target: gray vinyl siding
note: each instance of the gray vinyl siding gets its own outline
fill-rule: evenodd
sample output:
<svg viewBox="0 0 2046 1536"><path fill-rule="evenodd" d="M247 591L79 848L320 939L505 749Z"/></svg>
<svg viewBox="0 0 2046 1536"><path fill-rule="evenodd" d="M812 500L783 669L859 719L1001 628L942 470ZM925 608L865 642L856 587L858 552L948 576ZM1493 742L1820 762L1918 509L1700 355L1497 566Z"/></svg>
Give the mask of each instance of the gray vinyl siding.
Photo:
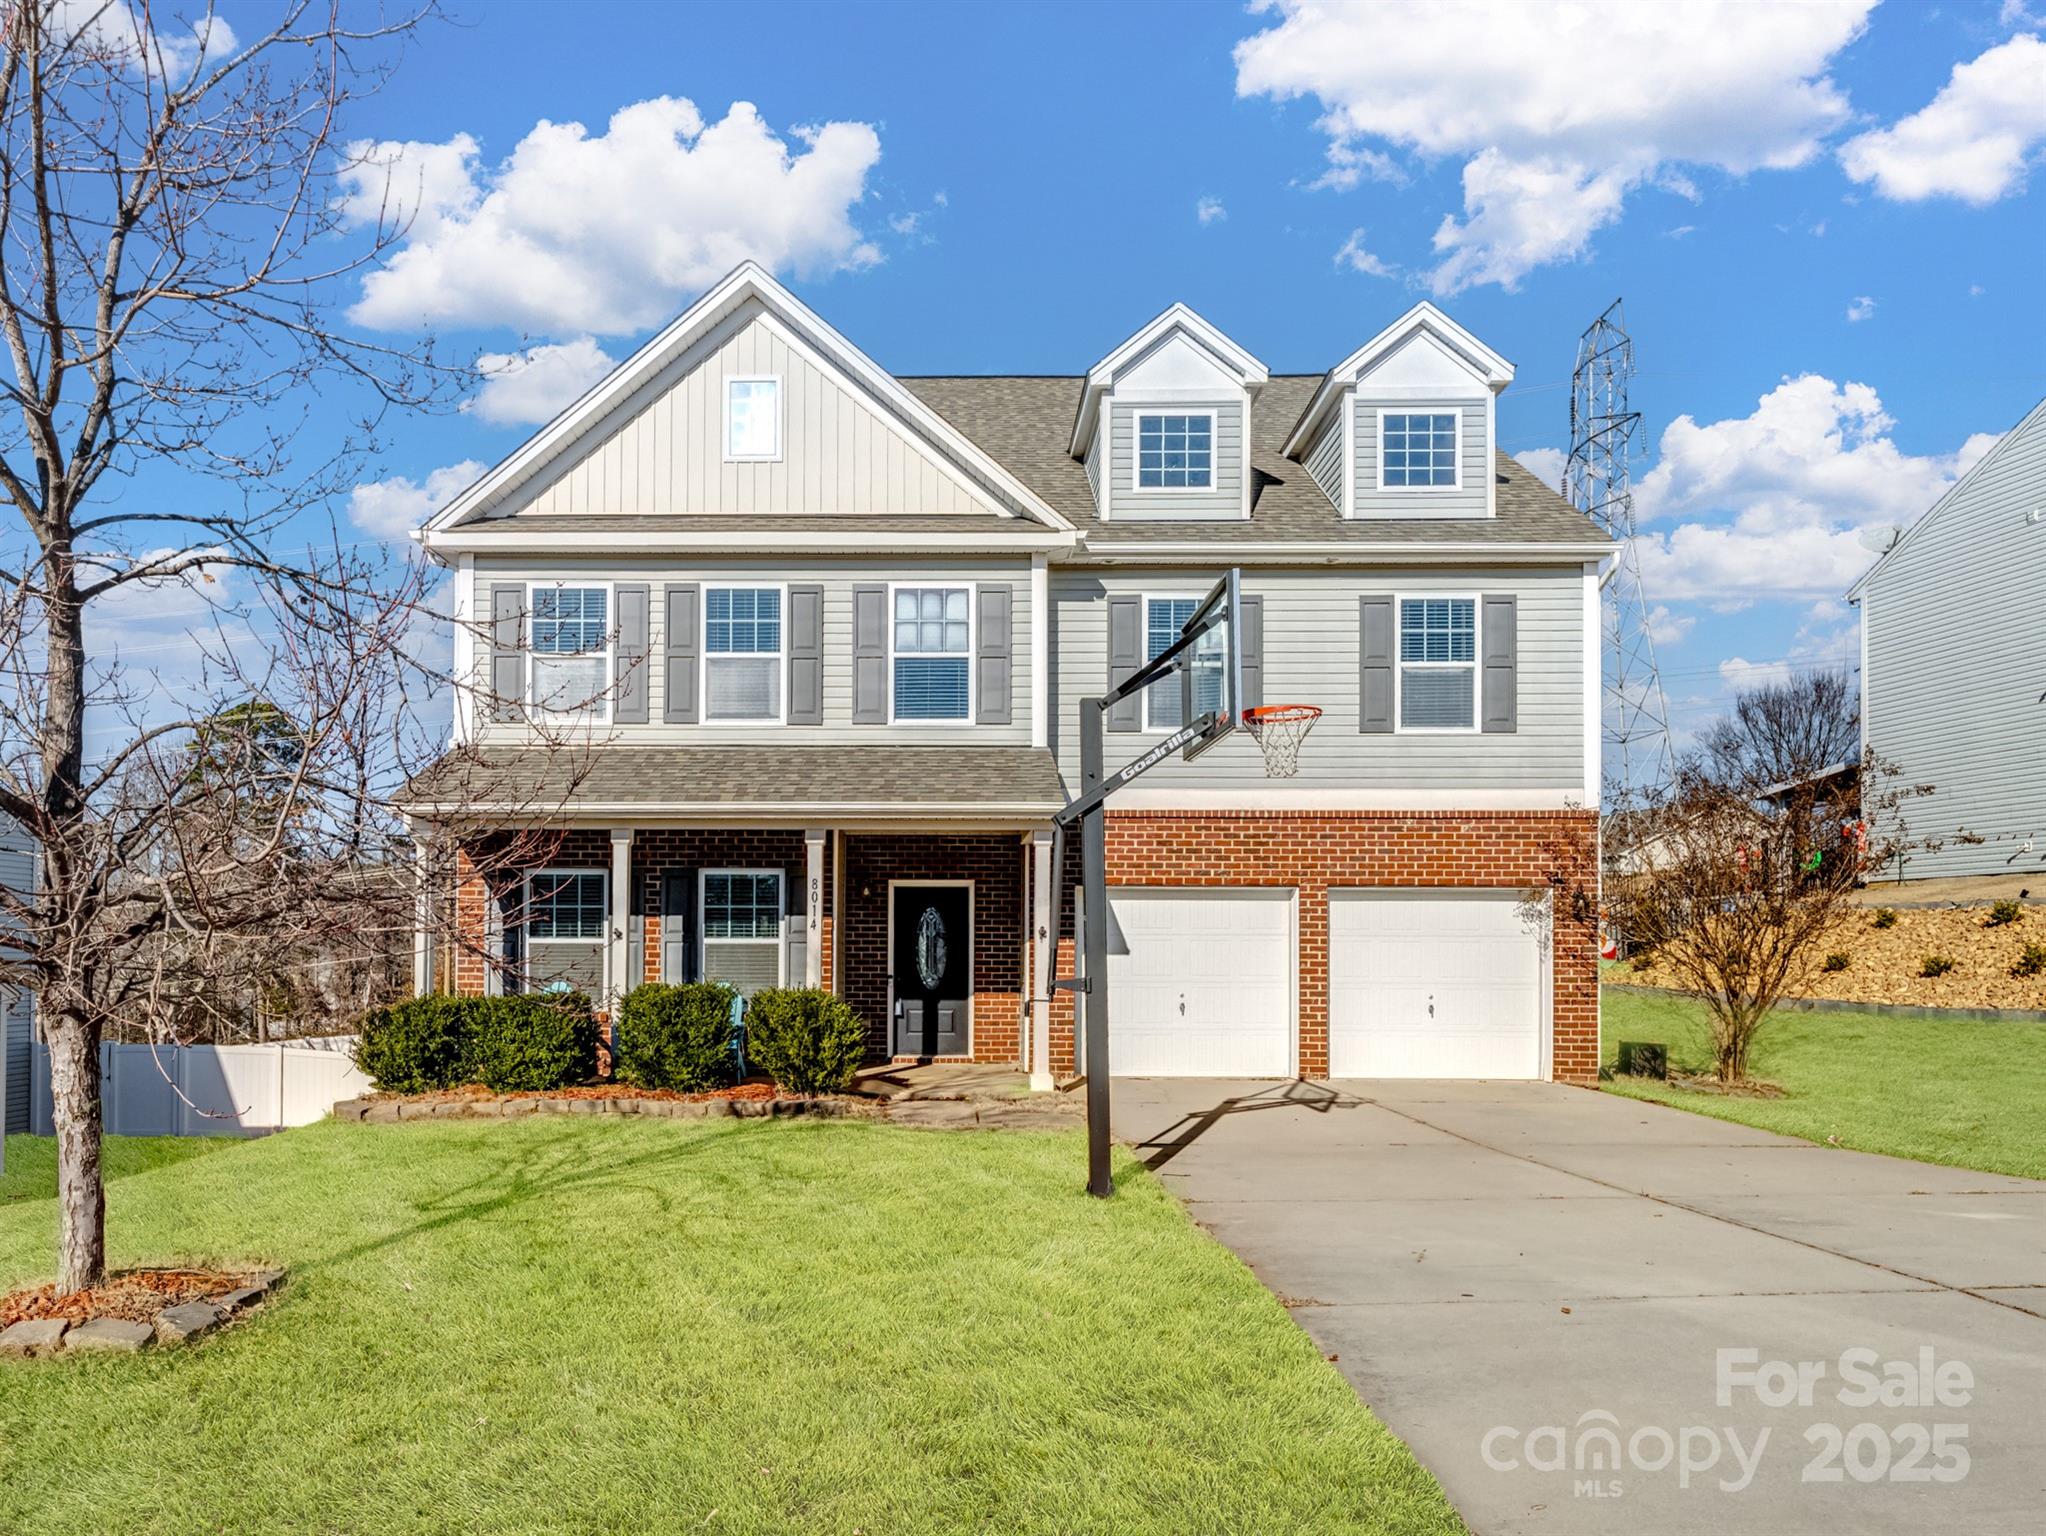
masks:
<svg viewBox="0 0 2046 1536"><path fill-rule="evenodd" d="M0 1026L5 1032L5 1075L0 1080L0 1133L25 1133L30 1129L33 998L27 991L0 988ZM35 861L30 840L12 824L0 824L0 885L23 893L35 886Z"/></svg>
<svg viewBox="0 0 2046 1536"><path fill-rule="evenodd" d="M1911 855L1906 877L2030 874L2046 879L2046 688L2046 522L2027 523L2027 513L2046 505L2046 402L2040 403L1879 566L1860 597L1867 646L1863 696L1865 738L1870 749L1898 765L1905 783L1933 785L1934 793L1905 807L1911 837L1942 840L1943 848ZM1962 831L1985 842L1961 841Z"/></svg>
<svg viewBox="0 0 2046 1536"><path fill-rule="evenodd" d="M1119 520L1180 520L1241 519L1244 464L1242 401L1219 400L1155 403L1110 401L1108 517ZM1181 414L1189 412L1212 412L1215 418L1213 451L1215 490L1134 490L1136 418L1139 414Z"/></svg>
<svg viewBox="0 0 2046 1536"><path fill-rule="evenodd" d="M1321 435L1308 454L1305 463L1309 474L1338 511L1342 508L1344 494L1342 453L1343 437L1341 412L1331 412Z"/></svg>
<svg viewBox="0 0 2046 1536"><path fill-rule="evenodd" d="M1291 790L1553 790L1582 797L1584 781L1584 578L1579 566L1455 570L1246 568L1242 591L1262 598L1266 704L1310 702L1326 711L1305 748ZM1512 734L1359 734L1359 597L1371 593L1511 594L1517 599L1517 728ZM1069 789L1077 783L1076 700L1104 689L1107 669L1107 598L1119 594L1191 595L1205 590L1221 572L1181 568L1062 571L1054 569L1050 588L1054 611L1052 744ZM1190 764L1175 762L1145 780L1145 788L1269 789L1256 745L1240 732ZM1159 733L1110 733L1105 740L1111 770L1156 745Z"/></svg>
<svg viewBox="0 0 2046 1536"><path fill-rule="evenodd" d="M908 562L898 558L869 560L757 559L691 563L478 559L475 578L479 604L493 583L520 580L644 581L652 586L649 685L649 723L599 727L606 738L630 745L666 741L693 745L754 744L780 739L799 746L970 743L977 745L1028 745L1031 733L1030 678L1032 611L1028 561ZM666 724L663 658L668 618L662 590L669 583L713 584L750 581L781 585L817 584L823 588L822 725ZM861 585L920 584L1006 584L1012 591L1011 709L1008 726L981 725L971 722L853 725L854 588ZM520 740L522 725L485 725L481 741L497 744Z"/></svg>
<svg viewBox="0 0 2046 1536"><path fill-rule="evenodd" d="M1107 511L1102 499L1103 489L1101 478L1104 446L1103 435L1097 430L1090 438L1083 462L1088 482L1093 495L1094 508L1101 512Z"/></svg>
<svg viewBox="0 0 2046 1536"><path fill-rule="evenodd" d="M1487 488L1491 464L1491 446L1486 440L1486 407L1483 400L1399 401L1374 400L1367 397L1355 402L1355 515L1359 518L1390 517L1479 517L1487 514ZM1460 412L1461 419L1459 442L1460 484L1456 489L1379 489L1379 419L1381 410L1400 412Z"/></svg>

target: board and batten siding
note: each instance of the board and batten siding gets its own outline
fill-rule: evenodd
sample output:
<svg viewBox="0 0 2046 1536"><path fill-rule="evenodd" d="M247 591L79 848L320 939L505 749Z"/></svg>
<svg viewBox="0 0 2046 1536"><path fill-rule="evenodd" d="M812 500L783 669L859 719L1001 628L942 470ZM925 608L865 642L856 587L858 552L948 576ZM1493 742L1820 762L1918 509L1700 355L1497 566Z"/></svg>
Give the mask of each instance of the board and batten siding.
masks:
<svg viewBox="0 0 2046 1536"><path fill-rule="evenodd" d="M1907 878L2031 873L2046 878L2046 664L2046 520L2027 522L2028 515L2046 506L2046 402L2039 404L1875 570L1860 597L1865 638L1864 735L1868 748L1897 765L1905 784L1930 784L1934 793L1905 807L1911 838L1940 840L1941 849L1910 853L1904 872ZM1962 830L1986 841L1961 841Z"/></svg>
<svg viewBox="0 0 2046 1536"><path fill-rule="evenodd" d="M1327 496L1338 511L1342 508L1344 496L1342 450L1343 446L1342 418L1340 412L1331 412L1320 436L1306 457L1305 465L1311 477Z"/></svg>
<svg viewBox="0 0 2046 1536"><path fill-rule="evenodd" d="M793 348L749 305L713 329L595 429L587 451L513 494L505 510L546 515L821 513L999 513L1003 511L855 388ZM725 381L734 376L778 375L782 394L781 455L773 462L724 462Z"/></svg>
<svg viewBox="0 0 2046 1536"><path fill-rule="evenodd" d="M1241 520L1244 464L1242 401L1219 399L1159 402L1111 401L1107 516L1117 520ZM1211 490L1134 490L1137 415L1210 413L1214 414L1213 465L1215 487Z"/></svg>
<svg viewBox="0 0 2046 1536"><path fill-rule="evenodd" d="M959 743L969 740L976 745L1027 745L1031 738L1030 653L1033 614L1028 560L908 564L900 559L809 561L756 559L698 563L593 561L579 563L495 558L478 560L475 577L478 605L487 612L491 585L506 582L643 582L651 586L647 723L600 726L605 737L632 744L734 745L780 740L799 746ZM818 585L823 588L822 725L665 724L665 652L667 612L662 588L677 583ZM854 589L861 585L918 584L1003 584L1012 591L1011 722L1005 726L955 722L853 725ZM522 739L523 724L485 724L481 740L498 743Z"/></svg>
<svg viewBox="0 0 2046 1536"><path fill-rule="evenodd" d="M1355 516L1359 518L1388 517L1479 517L1487 515L1491 452L1487 437L1487 409L1485 400L1388 400L1364 397L1355 400ZM1455 488L1379 488L1379 428L1381 412L1454 412L1460 415L1459 453L1460 485Z"/></svg>
<svg viewBox="0 0 2046 1536"><path fill-rule="evenodd" d="M1299 776L1277 787L1289 790L1384 792L1553 791L1556 803L1584 801L1584 576L1579 565L1466 570L1248 568L1242 592L1262 599L1265 704L1314 703L1325 711L1300 756ZM1360 734L1360 596L1370 593L1512 594L1517 612L1517 728L1513 733ZM1105 571L1053 570L1052 743L1069 790L1078 784L1077 701L1107 687L1108 598L1115 594L1198 596L1221 572L1164 568L1148 571L1117 568ZM1194 761L1163 764L1140 781L1144 790L1273 790L1255 743L1240 731ZM1157 744L1162 731L1106 735L1107 765L1112 771Z"/></svg>

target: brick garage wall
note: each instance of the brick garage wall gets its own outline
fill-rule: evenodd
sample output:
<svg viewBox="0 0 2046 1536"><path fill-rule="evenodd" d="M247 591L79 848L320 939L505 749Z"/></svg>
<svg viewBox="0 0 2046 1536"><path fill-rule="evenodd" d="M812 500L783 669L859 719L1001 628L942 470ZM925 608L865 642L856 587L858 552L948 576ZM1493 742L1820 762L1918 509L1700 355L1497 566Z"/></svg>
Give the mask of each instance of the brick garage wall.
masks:
<svg viewBox="0 0 2046 1536"><path fill-rule="evenodd" d="M847 835L844 900L844 995L867 1024L869 1048L878 1056L889 1053L888 968L889 880L911 879L973 880L973 942L972 1060L989 1064L1019 1061L1026 919L1021 901L1026 852L1016 834L915 837Z"/></svg>
<svg viewBox="0 0 2046 1536"><path fill-rule="evenodd" d="M1588 812L1111 812L1106 823L1109 885L1200 886L1289 886L1298 889L1300 957L1299 1002L1301 1075L1319 1077L1328 1073L1328 888L1387 886L1551 889L1555 892L1552 946L1553 1074L1558 1081L1595 1082L1599 1046L1596 908L1596 815ZM1054 1007L1053 1070L1069 1075L1075 1063L1071 995L1062 993ZM1062 941L1058 974L1071 974L1071 944ZM1076 848L1066 861L1068 889L1080 876ZM1069 894L1061 932L1072 933Z"/></svg>

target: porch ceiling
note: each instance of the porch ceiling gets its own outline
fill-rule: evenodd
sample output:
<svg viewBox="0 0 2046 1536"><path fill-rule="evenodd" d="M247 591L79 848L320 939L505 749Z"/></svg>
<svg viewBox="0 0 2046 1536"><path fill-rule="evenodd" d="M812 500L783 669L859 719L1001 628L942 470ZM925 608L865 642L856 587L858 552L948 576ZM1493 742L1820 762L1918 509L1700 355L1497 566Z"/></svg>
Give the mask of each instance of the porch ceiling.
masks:
<svg viewBox="0 0 2046 1536"><path fill-rule="evenodd" d="M1043 820L1066 803L1056 764L1048 750L1026 747L944 746L633 746L595 744L576 747L492 747L454 750L407 785L404 801L410 814L432 819L496 816L536 822L623 817L708 817L723 821L747 815L787 818L902 817Z"/></svg>

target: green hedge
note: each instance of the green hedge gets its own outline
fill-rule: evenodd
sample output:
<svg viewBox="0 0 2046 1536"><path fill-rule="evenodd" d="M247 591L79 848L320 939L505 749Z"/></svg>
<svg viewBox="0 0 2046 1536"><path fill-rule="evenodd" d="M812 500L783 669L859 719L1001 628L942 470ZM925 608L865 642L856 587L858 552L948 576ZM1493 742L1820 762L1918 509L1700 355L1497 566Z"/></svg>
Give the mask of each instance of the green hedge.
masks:
<svg viewBox="0 0 2046 1536"><path fill-rule="evenodd" d="M595 1073L597 1032L588 997L578 993L490 997L427 995L370 1011L360 1023L355 1062L380 1090L404 1093L430 1092L478 1081L496 1091L539 1091L582 1081Z"/></svg>
<svg viewBox="0 0 2046 1536"><path fill-rule="evenodd" d="M613 1073L618 1080L641 1088L701 1092L729 1086L737 1079L732 1008L738 992L722 983L707 982L681 985L647 984L633 990L623 1001L613 1049Z"/></svg>
<svg viewBox="0 0 2046 1536"><path fill-rule="evenodd" d="M780 1087L795 1094L841 1093L850 1087L865 1055L865 1027L844 999L821 989L785 988L761 990L752 997L747 1014L747 1053L750 1061L768 1073Z"/></svg>

